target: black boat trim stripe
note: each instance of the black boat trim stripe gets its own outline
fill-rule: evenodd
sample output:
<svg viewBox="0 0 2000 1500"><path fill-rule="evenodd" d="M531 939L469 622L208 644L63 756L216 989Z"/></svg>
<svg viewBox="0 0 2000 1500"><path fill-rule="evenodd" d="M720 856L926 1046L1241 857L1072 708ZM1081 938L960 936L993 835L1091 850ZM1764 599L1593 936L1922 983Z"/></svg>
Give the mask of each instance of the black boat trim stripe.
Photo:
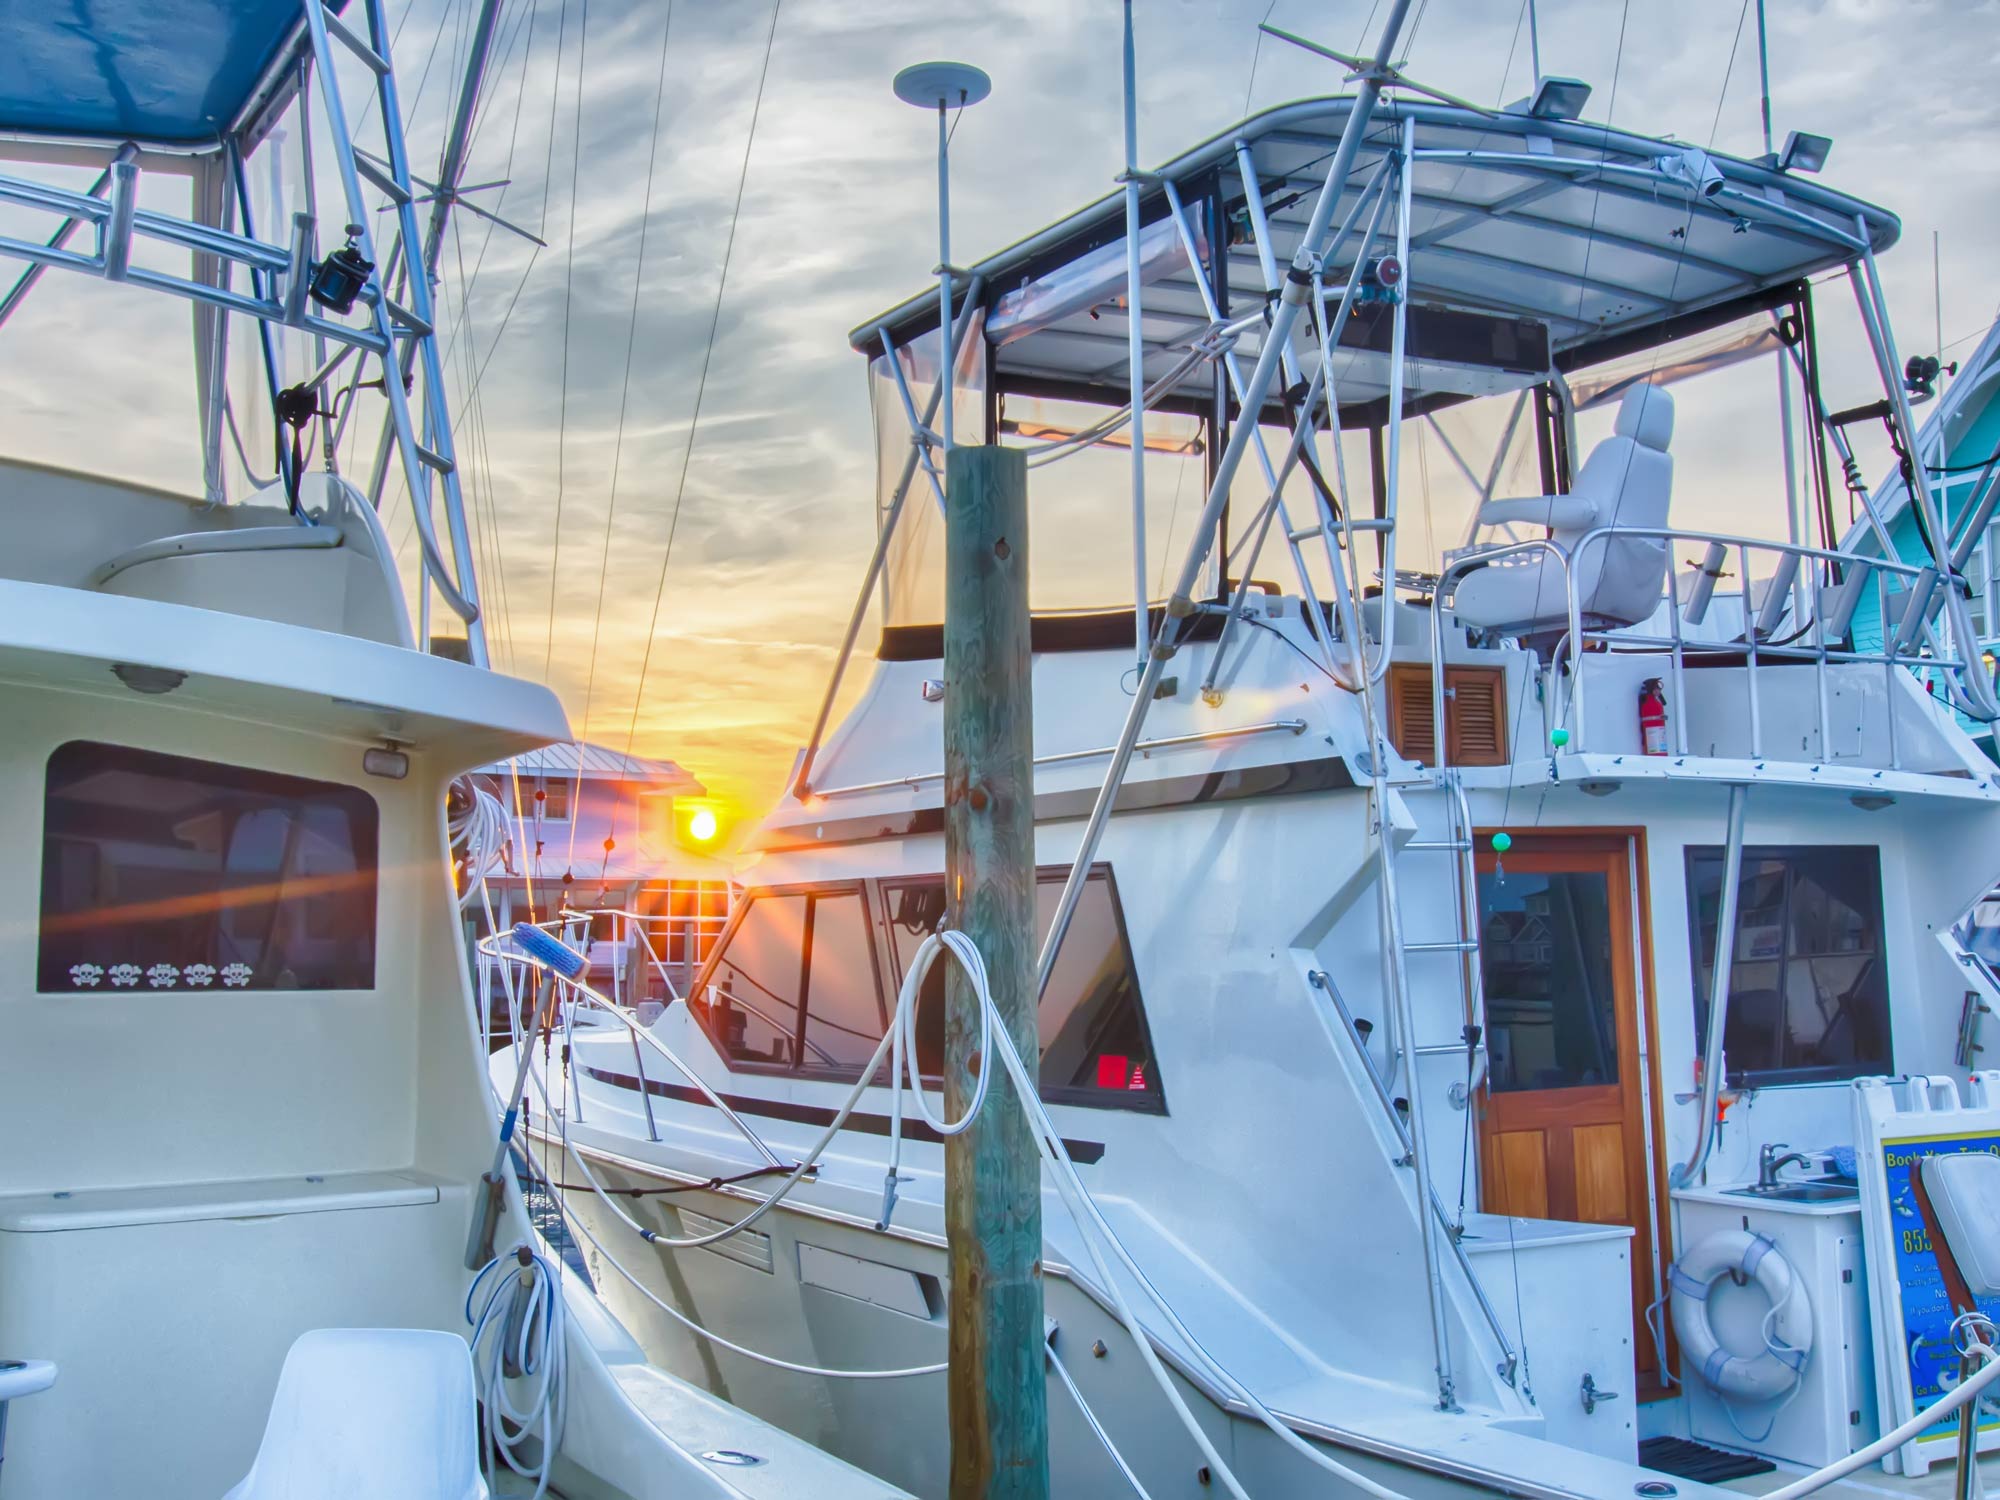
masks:
<svg viewBox="0 0 2000 1500"><path fill-rule="evenodd" d="M752 1096L725 1094L718 1096L737 1114L762 1116L788 1122L823 1127L833 1122L837 1110ZM650 1079L643 1080L645 1093L687 1104L707 1104L707 1096L691 1086ZM843 1129L887 1138L892 1123L887 1115L857 1111L849 1115ZM1062 1144L1078 1166L1099 1163L1105 1152L1104 1143L1063 1138ZM643 1085L639 1077L587 1066L583 1070L591 1079L619 1088L636 1091ZM939 1145L946 1139L920 1119L905 1117L901 1131L905 1138Z"/></svg>

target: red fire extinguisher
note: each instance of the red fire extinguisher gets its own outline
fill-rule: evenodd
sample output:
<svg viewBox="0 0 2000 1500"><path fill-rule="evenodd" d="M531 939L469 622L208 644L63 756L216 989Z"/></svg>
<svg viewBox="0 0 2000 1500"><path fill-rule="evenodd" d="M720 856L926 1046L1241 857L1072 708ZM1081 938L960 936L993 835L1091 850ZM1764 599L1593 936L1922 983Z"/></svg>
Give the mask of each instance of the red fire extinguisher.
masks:
<svg viewBox="0 0 2000 1500"><path fill-rule="evenodd" d="M1664 756L1668 754L1666 729L1667 723L1667 711L1662 679L1652 678L1644 681L1639 694L1638 711L1643 755Z"/></svg>

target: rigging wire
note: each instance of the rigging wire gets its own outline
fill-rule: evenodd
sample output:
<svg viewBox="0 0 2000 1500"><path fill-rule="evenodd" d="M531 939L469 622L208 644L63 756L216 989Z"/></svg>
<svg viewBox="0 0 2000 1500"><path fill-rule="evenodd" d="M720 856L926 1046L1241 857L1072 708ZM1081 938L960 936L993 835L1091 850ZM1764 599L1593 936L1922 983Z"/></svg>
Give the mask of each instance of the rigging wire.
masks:
<svg viewBox="0 0 2000 1500"><path fill-rule="evenodd" d="M588 733L598 664L611 539L618 499L641 295L644 282L648 236L651 222L673 15L673 0L667 0L655 89L652 128L638 236L622 378L612 454L608 500L600 554L599 575L583 710L578 722L579 742ZM580 778L572 816L571 835L572 853L583 800L583 784Z"/></svg>
<svg viewBox="0 0 2000 1500"><path fill-rule="evenodd" d="M668 530L661 561L625 748L628 759L633 745L655 641L668 572L685 495L685 487L712 364L745 191L783 0L774 0L748 132L746 138L700 372L689 426L670 509Z"/></svg>
<svg viewBox="0 0 2000 1500"><path fill-rule="evenodd" d="M563 330L560 379L557 489L554 509L543 680L546 685L552 666L556 600L560 575L560 555L566 487L567 426L571 339L574 319L572 295L585 83L589 0L580 0L580 35L572 137L572 162L563 300Z"/></svg>
<svg viewBox="0 0 2000 1500"><path fill-rule="evenodd" d="M1738 52L1749 7L1750 0L1743 0L1736 29L1720 85L1716 108L1707 145L1712 149L1719 132L1719 128L1734 65Z"/></svg>
<svg viewBox="0 0 2000 1500"><path fill-rule="evenodd" d="M1245 117L1250 114L1258 68L1261 58L1262 43L1265 33L1262 28L1276 10L1277 0L1271 0L1253 34L1255 39L1242 112Z"/></svg>

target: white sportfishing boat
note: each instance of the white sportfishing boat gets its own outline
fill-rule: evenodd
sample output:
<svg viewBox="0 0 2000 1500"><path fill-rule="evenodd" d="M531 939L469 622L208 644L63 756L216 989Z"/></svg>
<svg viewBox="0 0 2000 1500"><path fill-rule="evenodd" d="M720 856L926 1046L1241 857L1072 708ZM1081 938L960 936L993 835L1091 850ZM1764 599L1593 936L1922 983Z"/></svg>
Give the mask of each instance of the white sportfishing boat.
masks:
<svg viewBox="0 0 2000 1500"><path fill-rule="evenodd" d="M878 605L883 626L870 681L844 722L806 747L728 927L690 992L638 1033L614 1016L534 1040L536 1168L560 1188L595 1281L652 1360L923 1496L946 1492L943 1147L874 1064L920 941L948 921L941 744L941 434L1029 450L1036 837L1044 934L1040 1020L1051 1465L1057 1494L1664 1496L1953 1493L1954 1411L1992 1377L1960 1382L1949 1307L1902 1324L1897 1263L1875 1239L1880 1131L1918 1109L1949 1139L1976 1140L2000 1080L1975 1068L1993 983L1956 926L2000 870L2000 778L1965 730L2000 711L1945 547L1898 561L1841 551L1830 476L1848 452L1828 409L1877 398L1906 452L1915 424L1875 265L1898 221L1820 180L1828 142L1805 134L1754 160L1581 121L1588 87L1553 76L1504 113L1433 99L1364 58L1358 94L1271 108L943 283L860 327L882 457L878 547L847 635ZM1815 323L1850 290L1870 361L1828 367ZM917 1072L940 1071L942 966L923 981L912 1024ZM1746 428L1786 465L1766 483L1715 457ZM1944 537L1923 470L1911 494L1926 537ZM1375 55L1391 58L1407 6L1394 4ZM1864 605L1892 624L1871 642L1853 623ZM1992 497L1951 517L1983 536Z"/></svg>
<svg viewBox="0 0 2000 1500"><path fill-rule="evenodd" d="M0 301L5 319L36 289L93 277L190 303L205 488L185 495L28 462L0 463L13 540L0 560L5 762L33 823L10 887L0 1091L12 1125L0 1187L0 1490L10 1500L481 1498L488 1495L880 1498L897 1492L654 1366L578 1280L545 1260L504 1164L475 1033L453 862L478 863L465 810L446 825L446 791L469 769L571 737L550 692L488 671L428 276L498 5L485 5L441 183L420 226L382 0L240 0L227 6L1 5L2 255L25 270ZM86 376L105 349L168 369L174 354L133 335L116 290L90 289L101 319L35 351L49 400L97 401ZM312 442L279 450L280 478L256 483L225 457L232 331L261 394ZM417 629L376 504L332 460L400 466L422 548ZM320 170L334 230L315 220L309 188L288 220L252 222L263 184ZM456 643L428 636L432 600L465 622ZM442 511L453 561L431 534ZM352 439L379 423L381 449Z"/></svg>

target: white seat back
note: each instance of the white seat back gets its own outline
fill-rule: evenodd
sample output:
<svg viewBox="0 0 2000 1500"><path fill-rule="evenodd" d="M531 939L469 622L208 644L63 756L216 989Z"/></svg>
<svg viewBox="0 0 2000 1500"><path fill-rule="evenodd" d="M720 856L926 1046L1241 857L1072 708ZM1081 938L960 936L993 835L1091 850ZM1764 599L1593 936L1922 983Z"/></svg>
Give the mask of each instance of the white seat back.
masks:
<svg viewBox="0 0 2000 1500"><path fill-rule="evenodd" d="M1657 606L1666 575L1667 547L1664 539L1634 535L1600 540L1578 559L1574 547L1588 531L1608 528L1659 529L1667 526L1673 467L1668 449L1673 425L1673 400L1665 390L1641 383L1626 394L1618 412L1613 435L1595 446L1578 475L1572 492L1592 500L1596 516L1585 530L1556 532L1554 538L1573 557L1582 614L1625 626L1649 618Z"/></svg>
<svg viewBox="0 0 2000 1500"><path fill-rule="evenodd" d="M1571 563L1566 573L1561 560L1545 553L1500 561L1465 574L1452 601L1453 612L1467 625L1525 636L1561 631L1568 625L1567 583L1574 582L1583 624L1596 627L1633 625L1652 616L1667 578L1668 550L1664 538L1628 535L1601 536L1579 555L1579 544L1590 534L1610 529L1657 530L1667 526L1673 462L1667 451L1673 426L1673 400L1664 389L1641 383L1626 393L1617 415L1613 435L1594 446L1559 508L1567 523L1552 527L1550 537ZM1502 502L1502 507L1520 505L1556 507L1554 501Z"/></svg>
<svg viewBox="0 0 2000 1500"><path fill-rule="evenodd" d="M479 1472L475 1382L470 1352L464 1340L449 1333L409 1329L372 1330L322 1329L303 1334L289 1350L274 1396L266 1429L251 1471L224 1500L355 1500L359 1497L394 1497L398 1500L487 1500L489 1492Z"/></svg>

